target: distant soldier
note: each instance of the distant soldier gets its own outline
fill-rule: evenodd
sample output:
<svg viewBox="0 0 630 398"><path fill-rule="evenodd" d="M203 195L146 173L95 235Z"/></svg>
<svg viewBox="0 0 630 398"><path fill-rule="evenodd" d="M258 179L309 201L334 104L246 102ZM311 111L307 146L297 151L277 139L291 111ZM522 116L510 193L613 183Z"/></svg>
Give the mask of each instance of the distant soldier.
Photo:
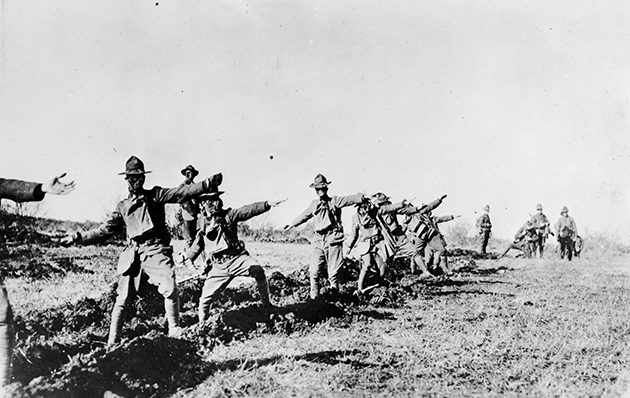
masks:
<svg viewBox="0 0 630 398"><path fill-rule="evenodd" d="M206 320L212 299L225 289L234 278L242 276L255 278L263 306L267 308L271 307L267 279L264 271L260 263L250 256L243 241L239 240L237 227L239 222L243 222L266 212L284 202L284 200L257 202L234 209L230 208L224 209L223 202L219 196L225 192L214 190L197 198L201 205L202 218L199 231L192 245L185 255L185 260L194 261L203 250L206 254L209 270L206 276L199 303L198 314L199 322L202 323Z"/></svg>
<svg viewBox="0 0 630 398"><path fill-rule="evenodd" d="M386 274L390 257L392 257L395 250L393 237L385 225L383 218L385 214L395 213L406 206L406 201L404 201L393 204L375 200L379 198L378 194L373 197L376 203L364 202L357 205L357 212L353 215L348 250L348 256L353 249L355 245L362 264L358 281L358 293L364 293L364 281L368 271L371 266L375 266L379 273L380 280L382 281Z"/></svg>
<svg viewBox="0 0 630 398"><path fill-rule="evenodd" d="M196 198L192 198L180 204L182 219L183 219L182 232L187 247L190 247L197 233L197 220L199 212L199 205ZM194 178L200 173L192 165L188 165L183 169L181 170L181 174L185 176L185 181L179 187L183 187L194 183Z"/></svg>
<svg viewBox="0 0 630 398"><path fill-rule="evenodd" d="M489 215L490 208L489 205L485 205L483 208L484 213L477 219L476 224L478 231L479 238L481 246L481 254L486 254L486 250L491 233L492 225Z"/></svg>
<svg viewBox="0 0 630 398"><path fill-rule="evenodd" d="M578 235L577 235L573 243L573 249L574 247L573 253L574 257L579 258L583 249L584 245L584 243L583 238L582 238Z"/></svg>
<svg viewBox="0 0 630 398"><path fill-rule="evenodd" d="M573 218L568 215L568 208L564 205L561 211L561 216L555 225L556 237L560 246L560 258L563 259L566 255L568 260L571 261L573 253L573 241L578 234L577 226Z"/></svg>
<svg viewBox="0 0 630 398"><path fill-rule="evenodd" d="M533 246L538 237L537 234L537 228L531 221L527 221L523 226L522 225L516 233L513 242L508 245L504 251L498 258L502 258L508 253L510 249L514 249L522 251L525 257L528 258L532 257Z"/></svg>
<svg viewBox="0 0 630 398"><path fill-rule="evenodd" d="M543 258L544 247L548 236L551 233L550 228L550 223L547 217L543 213L543 207L541 204L537 204L536 209L537 213L532 216L530 220L536 228L537 238L533 246L533 255L535 255L537 250L539 253L539 257Z"/></svg>
<svg viewBox="0 0 630 398"><path fill-rule="evenodd" d="M440 268L443 273L447 274L451 272L448 262L447 251L446 249L447 245L443 235L439 229L439 223L449 222L462 216L460 215L433 216L430 212L427 216L433 227L437 232L427 243L425 251L425 263L429 269L436 268Z"/></svg>
<svg viewBox="0 0 630 398"><path fill-rule="evenodd" d="M305 211L301 214L290 224L285 226L285 230L289 230L304 223L312 218L315 231L319 237L313 244L314 249L309 268L310 284L310 297L315 300L319 295L319 282L318 277L321 269L327 265L328 277L331 287L336 293L339 288L338 273L343 264L343 249L344 233L341 218L342 208L358 204L365 200L365 196L361 193L347 196L328 196L328 187L330 183L323 174L318 174L309 188L314 188L318 198L313 201Z"/></svg>
<svg viewBox="0 0 630 398"><path fill-rule="evenodd" d="M126 229L128 243L120 256L117 270L120 275L116 299L112 313L107 346L113 346L119 339L123 321L123 313L127 304L134 299L145 274L150 284L158 286L158 290L164 297L164 305L170 336L177 336L181 330L178 325L179 321L179 300L175 276L171 239L165 219L165 205L180 203L215 189L223 181L220 173L200 182L173 188L154 187L148 190L144 188L145 175L151 171L145 171L144 164L138 157L131 156L126 163L126 170L118 175L124 175L128 186L129 196L118 203L116 208L104 223L95 229L70 236L64 239L66 243L77 243L83 245L88 245L107 239Z"/></svg>
<svg viewBox="0 0 630 398"><path fill-rule="evenodd" d="M18 202L42 201L46 193L60 195L64 195L70 193L75 187L75 182L65 183L60 180L65 176L65 173L43 184L18 180L0 178L0 199L7 199ZM14 330L13 315L7 292L2 278L0 275L0 395L2 395L2 388L11 382L11 378Z"/></svg>

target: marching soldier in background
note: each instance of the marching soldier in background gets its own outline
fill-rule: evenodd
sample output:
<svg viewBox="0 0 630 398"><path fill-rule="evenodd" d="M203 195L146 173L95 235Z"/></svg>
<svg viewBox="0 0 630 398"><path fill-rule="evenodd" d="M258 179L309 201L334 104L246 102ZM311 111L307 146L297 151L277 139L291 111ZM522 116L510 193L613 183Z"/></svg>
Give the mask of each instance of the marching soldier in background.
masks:
<svg viewBox="0 0 630 398"><path fill-rule="evenodd" d="M532 257L533 247L534 244L538 238L536 226L530 221L526 221L524 225L519 228L515 235L513 242L508 245L504 251L498 258L502 258L508 253L510 249L514 249L519 250L523 252L525 257L528 258Z"/></svg>
<svg viewBox="0 0 630 398"><path fill-rule="evenodd" d="M186 247L190 247L190 246L195 238L197 231L197 219L199 212L199 205L196 199L192 198L180 204L182 219L183 219L182 234L186 243ZM185 176L185 181L179 186L180 188L194 183L194 178L200 173L192 165L188 165L183 169L181 170L181 174Z"/></svg>
<svg viewBox="0 0 630 398"><path fill-rule="evenodd" d="M185 255L184 261L194 261L201 252L205 252L210 269L206 276L199 303L198 316L200 325L206 320L212 298L224 290L235 277L244 276L251 277L256 280L261 300L264 307L268 308L272 306L270 302L267 278L261 265L248 254L243 241L239 240L237 227L239 222L245 221L264 213L284 202L284 200L258 202L235 209L230 208L224 209L220 195L225 192L214 190L197 198L201 206L202 217L199 231L192 245Z"/></svg>
<svg viewBox="0 0 630 398"><path fill-rule="evenodd" d="M151 171L145 171L144 164L139 158L132 155L126 163L126 170L118 175L124 175L128 186L129 196L120 202L105 222L99 228L65 237L64 243L77 243L83 245L88 245L107 239L125 229L129 243L120 256L117 270L120 275L107 344L111 346L117 342L122 328L123 313L126 306L135 296L143 279L143 275L147 275L149 284L158 285L158 292L164 296L164 305L170 336L176 336L179 332L179 300L175 276L171 239L165 219L165 205L180 203L215 189L223 181L220 173L198 183L189 184L176 188L162 188L157 186L148 190L144 188L145 175Z"/></svg>
<svg viewBox="0 0 630 398"><path fill-rule="evenodd" d="M8 199L17 202L22 202L39 201L43 200L46 194L66 195L76 188L74 182L65 183L60 180L65 176L65 173L43 184L18 180L0 178L0 199ZM14 331L13 330L13 315L4 283L0 276L0 396L3 395L3 387L10 383L11 379L11 375Z"/></svg>
<svg viewBox="0 0 630 398"><path fill-rule="evenodd" d="M483 208L484 213L477 219L476 224L477 229L478 227L478 232L481 248L481 254L486 254L486 250L491 233L492 225L489 215L490 208L489 205L485 205Z"/></svg>
<svg viewBox="0 0 630 398"><path fill-rule="evenodd" d="M568 208L564 205L561 211L561 216L555 225L555 229L557 234L556 236L560 246L560 257L562 260L566 254L568 260L571 261L573 253L573 241L576 236L578 236L577 226L573 218L568 215Z"/></svg>
<svg viewBox="0 0 630 398"><path fill-rule="evenodd" d="M543 258L544 247L548 236L551 233L550 228L550 223L548 219L543 212L543 207L541 204L537 204L536 209L537 213L532 216L530 220L536 228L537 238L534 242L533 249L533 256L535 255L537 250L539 253L539 257Z"/></svg>
<svg viewBox="0 0 630 398"><path fill-rule="evenodd" d="M395 204L385 203L386 201L380 200L384 194L378 193L371 198L375 203L363 202L357 205L357 212L353 215L352 226L350 233L350 239L347 251L348 258L356 243L358 253L361 261L361 268L358 283L358 294L364 293L364 281L368 270L373 265L377 268L381 283L384 279L388 268L388 262L395 252L395 243L393 238L383 219L384 215L396 212L404 208L408 204L404 200Z"/></svg>
<svg viewBox="0 0 630 398"><path fill-rule="evenodd" d="M309 267L310 287L310 297L315 300L319 295L319 283L318 276L322 267L327 266L328 276L331 288L336 292L339 290L338 273L343 263L343 249L344 233L341 218L342 208L358 204L366 200L362 193L346 196L328 196L328 187L330 183L323 174L318 174L309 188L314 188L318 198L313 201L305 211L301 214L290 224L285 226L284 230L289 230L304 223L312 218L315 231L319 237L313 244L314 249Z"/></svg>

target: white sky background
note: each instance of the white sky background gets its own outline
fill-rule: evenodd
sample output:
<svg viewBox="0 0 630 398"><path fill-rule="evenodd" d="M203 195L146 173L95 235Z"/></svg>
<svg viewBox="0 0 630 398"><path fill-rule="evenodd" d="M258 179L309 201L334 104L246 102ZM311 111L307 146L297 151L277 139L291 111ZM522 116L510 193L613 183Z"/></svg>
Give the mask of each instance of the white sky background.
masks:
<svg viewBox="0 0 630 398"><path fill-rule="evenodd" d="M185 1L58 0L47 1L2 0L1 25L0 176L40 182L65 171L78 187L69 197L46 197L47 217L100 222L126 192L126 182L118 174L131 154L141 157L150 173L146 185L177 186L183 179L179 170L192 163L205 177L222 170L225 206L237 207L257 200L288 198L287 202L270 212L267 221L278 226L291 222L316 196L308 186L320 171L331 180L330 195L383 191L396 200L416 198L417 205L448 193L448 198L435 214L460 214L472 225L483 205L490 204L495 236L510 238L541 202L553 223L565 204L582 232L610 230L627 238L630 234L630 130L627 117L630 94L630 3L623 1L413 1ZM346 209L344 220L354 211Z"/></svg>

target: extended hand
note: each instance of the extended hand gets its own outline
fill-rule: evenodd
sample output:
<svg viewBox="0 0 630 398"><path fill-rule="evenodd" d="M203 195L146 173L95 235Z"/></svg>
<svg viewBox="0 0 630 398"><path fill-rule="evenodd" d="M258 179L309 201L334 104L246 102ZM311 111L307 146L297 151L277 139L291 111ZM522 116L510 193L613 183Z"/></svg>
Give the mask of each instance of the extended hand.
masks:
<svg viewBox="0 0 630 398"><path fill-rule="evenodd" d="M287 200L288 199L284 199L282 200L268 201L269 206L272 207L276 207Z"/></svg>
<svg viewBox="0 0 630 398"><path fill-rule="evenodd" d="M64 237L59 240L59 242L60 244L68 246L74 244L77 240L77 234L75 233L71 234L68 234Z"/></svg>
<svg viewBox="0 0 630 398"><path fill-rule="evenodd" d="M460 215L455 215L454 218L458 218L462 216Z"/></svg>
<svg viewBox="0 0 630 398"><path fill-rule="evenodd" d="M439 199L444 200L447 196L447 194L445 194Z"/></svg>
<svg viewBox="0 0 630 398"><path fill-rule="evenodd" d="M67 175L64 173L59 176L54 178L47 182L42 184L42 188L41 188L43 192L48 193L60 195L65 195L69 193L75 189L75 185L74 181L67 183L65 183L59 180Z"/></svg>
<svg viewBox="0 0 630 398"><path fill-rule="evenodd" d="M289 231L293 229L295 227L292 225L286 225L282 228L286 231Z"/></svg>

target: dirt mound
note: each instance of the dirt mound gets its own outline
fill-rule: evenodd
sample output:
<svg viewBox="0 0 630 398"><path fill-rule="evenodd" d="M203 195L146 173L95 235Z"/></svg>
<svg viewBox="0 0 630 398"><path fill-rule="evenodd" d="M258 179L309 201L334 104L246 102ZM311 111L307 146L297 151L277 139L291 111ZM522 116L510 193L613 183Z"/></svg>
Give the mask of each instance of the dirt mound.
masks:
<svg viewBox="0 0 630 398"><path fill-rule="evenodd" d="M268 309L261 306L255 283L227 289L212 302L210 319L199 325L196 316L198 301L203 282L201 278L189 280L179 285L182 333L179 339L167 338L162 297L153 286L145 283L136 300L126 311L122 342L112 350L104 349L117 284L112 285L109 293L97 299L86 299L51 310L31 312L16 319L17 340L14 363L15 384L9 397L71 397L102 396L108 391L119 396L149 397L166 396L178 389L194 385L214 372L214 366L203 361L203 352L213 349L216 345L267 334L288 334L309 330L315 324L326 321L337 327L346 327L359 320L371 317L382 319L385 308L399 308L413 298L430 297L451 282L442 276L428 280L409 274L409 259L398 259L391 265L387 282L360 296L356 295L359 262L347 261L340 274L342 282L338 291L325 290L317 300L309 299L309 278L307 270L299 270L287 275L275 272L268 277L271 296L276 307ZM451 258L452 263L462 262L461 273L474 269L474 261L467 252L463 257ZM367 276L370 283L379 280L373 272Z"/></svg>

